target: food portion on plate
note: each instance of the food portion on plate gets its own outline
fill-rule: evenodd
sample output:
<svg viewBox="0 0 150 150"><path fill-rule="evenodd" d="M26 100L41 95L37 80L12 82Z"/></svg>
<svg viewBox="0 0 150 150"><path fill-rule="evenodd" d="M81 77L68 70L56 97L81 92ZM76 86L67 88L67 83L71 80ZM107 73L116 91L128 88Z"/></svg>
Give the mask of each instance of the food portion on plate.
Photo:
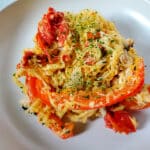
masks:
<svg viewBox="0 0 150 150"><path fill-rule="evenodd" d="M134 43L132 39L126 39L120 35L115 26L112 22L108 21L100 15L97 11L86 9L78 13L66 12L59 12L52 8L48 8L48 13L44 14L38 25L38 29L34 39L35 45L33 48L25 49L22 57L16 68L16 71L13 76L14 80L28 98L24 101L22 101L22 107L28 112L36 115L40 123L51 129L54 132L60 137L64 139L68 138L74 135L75 124L79 122L85 123L94 118L103 117L107 127L112 129L117 132L126 134L137 131L137 120L131 115L131 111L136 111L150 107L150 85L144 84L144 59L138 55L133 45Z"/></svg>

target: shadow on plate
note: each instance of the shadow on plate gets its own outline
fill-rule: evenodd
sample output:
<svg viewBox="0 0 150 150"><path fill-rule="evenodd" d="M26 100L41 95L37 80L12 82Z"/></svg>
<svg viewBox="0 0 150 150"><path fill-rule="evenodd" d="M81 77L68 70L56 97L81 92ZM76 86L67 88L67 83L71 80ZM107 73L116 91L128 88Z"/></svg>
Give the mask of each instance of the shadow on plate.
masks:
<svg viewBox="0 0 150 150"><path fill-rule="evenodd" d="M150 118L148 114L142 110L143 111L132 112L132 115L135 116L138 122L138 130L140 130L144 128L146 126L147 122Z"/></svg>

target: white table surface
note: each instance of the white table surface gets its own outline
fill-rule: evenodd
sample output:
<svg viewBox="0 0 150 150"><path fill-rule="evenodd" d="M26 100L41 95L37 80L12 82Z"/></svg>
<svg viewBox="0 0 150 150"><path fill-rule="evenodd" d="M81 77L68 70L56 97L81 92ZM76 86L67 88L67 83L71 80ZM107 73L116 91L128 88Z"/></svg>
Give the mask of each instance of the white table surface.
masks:
<svg viewBox="0 0 150 150"><path fill-rule="evenodd" d="M12 3L18 0L0 0L0 11L5 8ZM146 1L149 3L150 3L150 0L143 0Z"/></svg>
<svg viewBox="0 0 150 150"><path fill-rule="evenodd" d="M17 0L0 0L0 11L6 7L7 6L16 1Z"/></svg>

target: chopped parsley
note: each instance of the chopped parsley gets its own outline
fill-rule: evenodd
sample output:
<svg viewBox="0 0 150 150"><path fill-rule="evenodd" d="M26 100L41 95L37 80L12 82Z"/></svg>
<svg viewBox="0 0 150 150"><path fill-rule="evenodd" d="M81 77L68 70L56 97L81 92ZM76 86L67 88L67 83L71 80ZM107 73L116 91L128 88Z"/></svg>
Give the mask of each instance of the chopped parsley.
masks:
<svg viewBox="0 0 150 150"><path fill-rule="evenodd" d="M17 75L15 74L17 73L13 73L13 76Z"/></svg>

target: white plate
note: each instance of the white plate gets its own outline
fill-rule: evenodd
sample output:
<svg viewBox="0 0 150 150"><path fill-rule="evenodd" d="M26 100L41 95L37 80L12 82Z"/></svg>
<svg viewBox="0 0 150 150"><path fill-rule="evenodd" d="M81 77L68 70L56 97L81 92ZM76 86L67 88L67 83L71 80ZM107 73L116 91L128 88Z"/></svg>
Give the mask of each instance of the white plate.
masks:
<svg viewBox="0 0 150 150"><path fill-rule="evenodd" d="M21 57L21 52L23 48L32 47L33 45L32 39L36 31L37 24L42 15L46 12L50 5L58 10L66 10L78 12L80 10L86 8L91 8L99 11L107 18L115 22L121 33L126 37L135 38L135 45L139 54L145 58L145 62L147 66L146 71L146 82L150 82L150 67L150 4L143 0L77 0L21 0L8 7L0 13L0 150L7 150L11 149L20 150L44 150L48 149L51 150L82 150L84 149L89 150L93 149L96 150L103 149L108 150L112 149L119 150L142 150L140 149L149 150L150 146L149 140L150 138L150 110L146 110L141 112L136 115L140 123L138 131L136 133L128 135L119 135L104 127L104 123L102 119L99 119L91 123L84 132L68 140L62 140L53 134L50 130L45 128L38 124L35 118L25 114L21 109L19 105L19 101L24 96L20 94L20 91L12 81L12 75L15 70L15 66Z"/></svg>

